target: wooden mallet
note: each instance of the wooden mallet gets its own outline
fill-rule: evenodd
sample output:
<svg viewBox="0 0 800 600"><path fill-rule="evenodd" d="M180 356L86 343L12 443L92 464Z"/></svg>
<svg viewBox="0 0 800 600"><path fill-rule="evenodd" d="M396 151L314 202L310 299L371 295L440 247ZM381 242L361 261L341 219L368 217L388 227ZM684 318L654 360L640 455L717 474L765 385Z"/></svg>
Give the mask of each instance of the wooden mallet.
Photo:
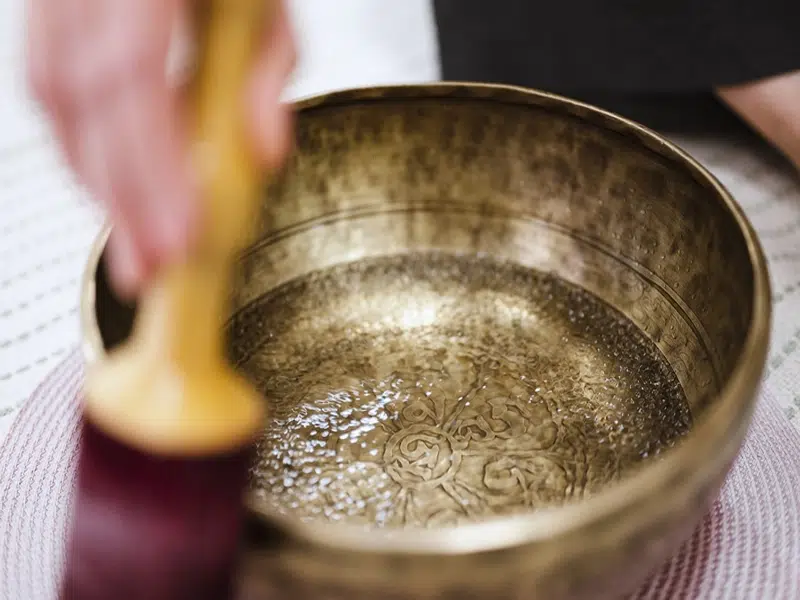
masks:
<svg viewBox="0 0 800 600"><path fill-rule="evenodd" d="M199 3L196 76L190 97L206 226L188 261L159 272L139 298L137 316L130 339L87 373L78 482L60 596L62 600L226 600L234 594L234 574L243 523L243 496L254 440L264 420L264 404L254 389L226 363L223 332L229 289L237 255L248 242L256 219L262 177L246 136L242 96L255 47L276 5L262 0L211 0Z"/></svg>

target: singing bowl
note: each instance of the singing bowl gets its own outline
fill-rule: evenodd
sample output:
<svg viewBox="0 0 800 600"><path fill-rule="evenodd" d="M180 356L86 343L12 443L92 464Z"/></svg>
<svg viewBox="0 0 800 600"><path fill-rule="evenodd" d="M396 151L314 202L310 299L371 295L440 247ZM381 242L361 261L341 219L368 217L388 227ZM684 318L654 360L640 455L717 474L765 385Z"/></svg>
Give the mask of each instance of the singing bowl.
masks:
<svg viewBox="0 0 800 600"><path fill-rule="evenodd" d="M307 99L297 104L296 145L287 167L265 187L255 241L241 256L228 330L230 360L260 388L270 408L248 492L247 542L240 575L245 588L266 598L440 598L547 599L615 598L635 590L689 536L714 499L747 431L765 361L770 317L768 272L756 235L732 197L703 167L665 139L628 120L562 97L511 87L455 83L350 90ZM84 349L90 363L126 338L137 310L120 302L109 287L104 264L105 231L90 258L83 293Z"/></svg>

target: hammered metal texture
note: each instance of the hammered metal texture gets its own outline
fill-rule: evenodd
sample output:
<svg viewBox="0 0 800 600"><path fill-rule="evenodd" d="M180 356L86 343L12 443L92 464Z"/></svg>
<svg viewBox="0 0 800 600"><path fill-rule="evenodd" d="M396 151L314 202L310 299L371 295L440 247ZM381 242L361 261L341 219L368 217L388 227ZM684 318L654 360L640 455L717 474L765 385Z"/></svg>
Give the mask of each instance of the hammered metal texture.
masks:
<svg viewBox="0 0 800 600"><path fill-rule="evenodd" d="M758 243L726 194L707 173L661 139L634 124L557 97L497 86L452 84L339 92L300 103L295 151L286 170L266 189L257 242L243 255L229 325L231 358L263 391L272 409L253 471L250 536L241 580L254 597L321 599L413 598L578 599L614 598L635 588L691 531L716 493L744 437L764 359L768 329L768 283ZM133 314L110 295L102 269L97 273L93 312L106 348L125 337Z"/></svg>
<svg viewBox="0 0 800 600"><path fill-rule="evenodd" d="M253 482L259 501L287 515L309 520L343 521L371 526L440 527L541 508L583 498L613 482L645 460L652 460L688 430L691 417L679 382L657 349L625 318L604 303L557 278L491 259L426 252L360 260L288 283L242 310L233 321L235 364L255 381L270 403L271 417L261 444Z"/></svg>

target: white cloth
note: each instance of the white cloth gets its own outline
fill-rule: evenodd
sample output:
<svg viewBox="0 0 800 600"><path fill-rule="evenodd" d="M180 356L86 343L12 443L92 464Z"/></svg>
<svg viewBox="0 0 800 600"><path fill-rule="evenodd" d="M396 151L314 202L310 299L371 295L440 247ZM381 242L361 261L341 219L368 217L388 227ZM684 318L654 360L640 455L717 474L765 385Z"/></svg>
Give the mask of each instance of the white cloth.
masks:
<svg viewBox="0 0 800 600"><path fill-rule="evenodd" d="M77 313L80 274L100 220L62 166L45 124L25 96L22 75L22 34L23 0L0 0L0 441L12 430L0 451L0 600L47 600L52 594L70 489L75 446L75 396L79 383L80 360L71 351L79 340ZM800 177L761 145L734 139L696 140L677 140L716 174L742 204L762 239L770 264L774 293L773 335L768 371L753 430L717 505L695 537L641 598L765 599L786 600L800 599L800 562L798 512L800 505L800 440L790 423L800 429L800 198ZM386 3L375 0L295 0L291 7L300 41L301 64L288 95L292 97L349 86L435 80L438 74L434 28L428 0ZM59 360L67 360L29 401L30 394Z"/></svg>

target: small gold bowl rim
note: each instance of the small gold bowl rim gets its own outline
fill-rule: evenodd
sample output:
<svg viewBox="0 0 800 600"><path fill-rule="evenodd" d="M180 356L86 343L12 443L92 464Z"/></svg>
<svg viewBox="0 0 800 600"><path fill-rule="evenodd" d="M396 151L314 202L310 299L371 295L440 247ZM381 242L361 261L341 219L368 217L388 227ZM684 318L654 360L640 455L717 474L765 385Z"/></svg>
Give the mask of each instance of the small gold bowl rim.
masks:
<svg viewBox="0 0 800 600"><path fill-rule="evenodd" d="M767 263L755 230L737 202L715 176L681 148L645 126L600 108L552 93L510 85L464 82L444 82L431 84L398 84L344 89L306 97L293 102L295 110L301 112L316 108L385 99L397 101L443 98L466 98L534 106L576 116L593 124L634 138L646 148L682 166L700 183L711 188L734 219L745 241L753 274L752 315L741 354L712 407L695 422L689 435L661 458L605 490L587 499L560 507L511 516L500 516L457 527L425 530L373 529L347 524L303 521L268 511L249 499L245 502L251 514L278 528L293 539L334 550L397 555L453 555L495 551L537 543L576 533L592 524L623 519L627 508L649 501L657 502L659 495L676 491L665 482L687 486L690 473L702 480L712 478L730 466L715 460L715 452L727 443L735 443L737 455L753 414L758 389L766 362L772 316L770 282ZM90 251L81 286L80 312L83 356L88 366L105 355L101 333L95 317L95 274L111 230L107 223L98 235ZM699 463L696 457L705 452L709 456Z"/></svg>

